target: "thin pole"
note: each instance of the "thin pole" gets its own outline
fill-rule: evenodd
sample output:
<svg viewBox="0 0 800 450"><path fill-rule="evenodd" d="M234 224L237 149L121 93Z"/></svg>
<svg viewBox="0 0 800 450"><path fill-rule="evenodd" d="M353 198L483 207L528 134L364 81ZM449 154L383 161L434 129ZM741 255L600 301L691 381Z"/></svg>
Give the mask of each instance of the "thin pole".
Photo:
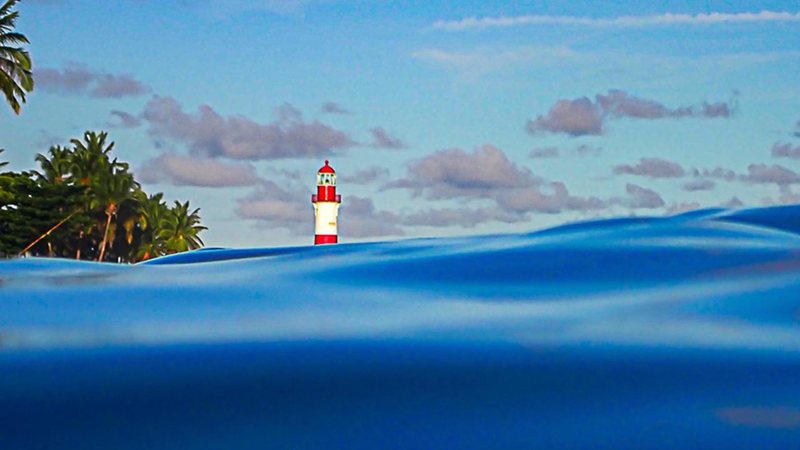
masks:
<svg viewBox="0 0 800 450"><path fill-rule="evenodd" d="M17 256L21 256L40 241L67 221L81 210L77 210L63 219L54 226L31 243L20 252Z"/></svg>

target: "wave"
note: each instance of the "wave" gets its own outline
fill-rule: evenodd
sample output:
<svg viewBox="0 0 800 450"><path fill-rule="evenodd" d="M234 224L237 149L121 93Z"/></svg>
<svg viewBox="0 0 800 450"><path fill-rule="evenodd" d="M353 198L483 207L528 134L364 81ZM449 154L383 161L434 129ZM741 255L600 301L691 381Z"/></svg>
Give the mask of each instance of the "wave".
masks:
<svg viewBox="0 0 800 450"><path fill-rule="evenodd" d="M525 234L260 249L207 248L126 266L53 259L18 259L0 263L0 439L5 448L368 448L621 448L796 448L800 435L800 205L739 210L710 209L657 218L634 217L577 223Z"/></svg>

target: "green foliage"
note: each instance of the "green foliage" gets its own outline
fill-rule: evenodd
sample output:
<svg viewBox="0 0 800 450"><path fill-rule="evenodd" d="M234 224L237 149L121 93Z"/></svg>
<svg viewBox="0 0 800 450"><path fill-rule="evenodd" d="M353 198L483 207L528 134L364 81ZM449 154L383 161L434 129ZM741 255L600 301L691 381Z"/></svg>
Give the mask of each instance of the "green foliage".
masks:
<svg viewBox="0 0 800 450"><path fill-rule="evenodd" d="M182 203L175 201L174 207L168 210L166 216L161 218L159 225L160 225L159 238L163 239L168 253L182 252L199 248L203 246L203 241L198 237L199 233L207 228L200 224L199 208L189 213L189 202Z"/></svg>
<svg viewBox="0 0 800 450"><path fill-rule="evenodd" d="M138 249L135 257L140 260L145 260L157 256L167 254L167 248L166 243L160 232L161 230L160 225L161 221L167 217L170 212L169 208L163 200L163 194L159 193L149 196L140 191L138 194L139 215L138 220L141 232L139 239Z"/></svg>
<svg viewBox="0 0 800 450"><path fill-rule="evenodd" d="M71 150L65 147L57 146L52 146L49 150L47 156L40 153L36 156L35 161L38 162L43 172L34 171L33 173L42 181L56 184L60 184L71 175L72 169L72 154Z"/></svg>
<svg viewBox="0 0 800 450"><path fill-rule="evenodd" d="M10 192L13 196L0 205L0 223L3 227L0 231L0 252L9 256L14 255L66 217L81 209L85 201L85 187L66 184L38 183L30 172L3 174L2 189ZM78 232L77 227L87 220L76 216L75 219L54 230L44 239L31 248L31 253L44 256L54 256L69 257L74 249L73 234Z"/></svg>
<svg viewBox="0 0 800 450"><path fill-rule="evenodd" d="M73 139L70 147L52 146L47 153L35 156L41 170L21 173L0 172L0 256L13 257L33 243L26 253L36 256L52 256L105 261L135 262L172 253L200 248L203 244L198 234L207 228L200 224L199 209L190 210L189 203L176 202L172 208L166 204L161 193L149 195L144 192L126 163L110 158L115 143L107 143L107 133L86 132L82 139Z"/></svg>
<svg viewBox="0 0 800 450"><path fill-rule="evenodd" d="M34 86L32 75L32 65L30 55L21 45L29 44L27 37L15 31L16 23L20 13L13 10L19 0L6 0L0 7L0 90L5 97L7 102L15 113L20 114L21 104L26 102L26 93L32 91Z"/></svg>

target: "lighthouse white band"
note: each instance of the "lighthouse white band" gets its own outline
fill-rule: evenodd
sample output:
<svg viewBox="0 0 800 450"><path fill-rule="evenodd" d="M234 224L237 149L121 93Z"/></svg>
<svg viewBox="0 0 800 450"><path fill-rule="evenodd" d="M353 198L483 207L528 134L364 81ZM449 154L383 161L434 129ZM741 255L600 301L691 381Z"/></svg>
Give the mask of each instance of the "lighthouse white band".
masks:
<svg viewBox="0 0 800 450"><path fill-rule="evenodd" d="M339 203L333 202L319 202L314 203L315 215L315 235L337 235L337 222Z"/></svg>

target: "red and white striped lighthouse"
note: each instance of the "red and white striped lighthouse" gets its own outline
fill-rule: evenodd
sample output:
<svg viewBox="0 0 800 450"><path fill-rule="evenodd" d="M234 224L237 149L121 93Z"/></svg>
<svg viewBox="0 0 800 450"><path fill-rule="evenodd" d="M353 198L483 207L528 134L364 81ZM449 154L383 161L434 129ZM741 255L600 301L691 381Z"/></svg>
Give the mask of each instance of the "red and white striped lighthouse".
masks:
<svg viewBox="0 0 800 450"><path fill-rule="evenodd" d="M314 206L315 218L315 245L326 244L335 244L338 240L337 221L338 215L338 211L341 201L341 195L336 194L336 177L335 170L329 165L329 161L325 159L325 164L317 173L317 193L312 196L312 202Z"/></svg>

